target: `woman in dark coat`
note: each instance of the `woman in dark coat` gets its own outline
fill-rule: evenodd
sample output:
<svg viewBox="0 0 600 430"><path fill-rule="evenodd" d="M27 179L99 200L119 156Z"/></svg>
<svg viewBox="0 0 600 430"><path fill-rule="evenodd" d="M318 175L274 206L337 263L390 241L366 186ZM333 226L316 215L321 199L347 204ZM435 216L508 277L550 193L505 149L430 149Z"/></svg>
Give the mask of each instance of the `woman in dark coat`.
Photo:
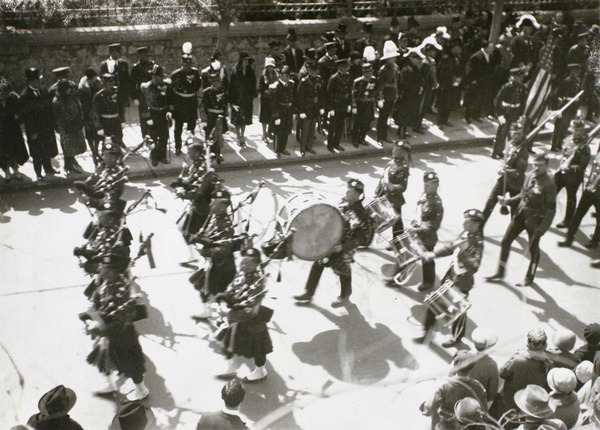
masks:
<svg viewBox="0 0 600 430"><path fill-rule="evenodd" d="M54 129L54 117L52 109L52 99L49 95L47 89L40 87L40 76L39 69L35 68L31 68L26 70L27 87L21 92L20 105L30 154L33 160L34 169L38 180L42 180L42 166L46 175L58 173L52 168L51 159L56 156L58 152Z"/></svg>
<svg viewBox="0 0 600 430"><path fill-rule="evenodd" d="M260 101L259 121L262 125L263 135L263 141L268 142L268 126L272 120L272 115L269 98L269 86L277 81L279 77L276 68L275 61L270 57L265 58L265 66L263 71L260 75L258 83L258 90L261 96Z"/></svg>
<svg viewBox="0 0 600 430"><path fill-rule="evenodd" d="M0 81L0 167L5 171L5 181L9 182L12 176L10 170L13 169L13 174L16 179L21 180L22 176L19 170L19 165L23 165L29 158L19 123L21 120L19 113L19 98L17 94L11 91L9 83L5 81Z"/></svg>
<svg viewBox="0 0 600 430"><path fill-rule="evenodd" d="M253 106L253 99L258 96L257 89L257 82L256 75L252 66L254 61L247 52L240 52L238 61L230 78L230 102L232 106L231 121L236 128L236 132L238 139L238 143L240 147L246 146L244 135L246 126L252 124Z"/></svg>
<svg viewBox="0 0 600 430"><path fill-rule="evenodd" d="M84 123L83 110L77 94L73 90L69 80L63 79L58 82L57 89L57 93L52 102L53 110L56 120L56 124L60 137L60 141L64 157L65 171L67 175L72 172L81 174L82 170L74 156L84 153L86 149L86 145L83 132Z"/></svg>

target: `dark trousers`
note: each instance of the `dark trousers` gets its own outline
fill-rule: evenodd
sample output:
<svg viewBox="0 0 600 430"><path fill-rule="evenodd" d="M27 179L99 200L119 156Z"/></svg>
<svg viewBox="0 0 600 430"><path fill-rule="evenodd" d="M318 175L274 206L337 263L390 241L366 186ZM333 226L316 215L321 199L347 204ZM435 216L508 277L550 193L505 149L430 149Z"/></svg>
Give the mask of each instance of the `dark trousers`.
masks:
<svg viewBox="0 0 600 430"><path fill-rule="evenodd" d="M141 132L143 138L150 135L150 128L146 122L144 118L145 113L146 111L146 107L140 104L139 106L138 104L138 110L140 122L140 126Z"/></svg>
<svg viewBox="0 0 600 430"><path fill-rule="evenodd" d="M104 136L112 138L113 142L123 147L123 138L121 122L122 121L118 118L114 119L101 119L101 122L104 133Z"/></svg>
<svg viewBox="0 0 600 430"><path fill-rule="evenodd" d="M50 174L53 170L53 168L51 162L51 158L47 157L43 158L33 158L33 162L34 170L37 176L41 176L42 168L43 167L46 174Z"/></svg>
<svg viewBox="0 0 600 430"><path fill-rule="evenodd" d="M367 102L363 103L359 102L357 105L357 114L354 120L353 129L353 140L356 144L364 141L368 133L371 128L371 124L374 118L374 112L375 106L374 102Z"/></svg>
<svg viewBox="0 0 600 430"><path fill-rule="evenodd" d="M525 216L521 213L513 218L506 231L501 243L500 266L499 271L502 275L509 255L512 242L525 230L527 231L529 243L530 263L526 275L526 279L532 281L534 280L540 257L540 253L539 244L541 236L535 233L533 229L537 228L537 224L529 229L526 226Z"/></svg>
<svg viewBox="0 0 600 430"><path fill-rule="evenodd" d="M512 198L521 191L510 188L504 188L504 176L500 176L497 181L492 190L489 196L483 211L484 223L487 221L498 201L498 197L503 195L506 190ZM516 210L518 205L518 201L510 205L511 213L512 215Z"/></svg>
<svg viewBox="0 0 600 430"><path fill-rule="evenodd" d="M397 213L398 217L392 228L393 239L397 239L396 238L404 233L404 227L402 218L401 207L399 208L401 209L395 208L395 212ZM399 243L394 240L394 243L400 244Z"/></svg>
<svg viewBox="0 0 600 430"><path fill-rule="evenodd" d="M592 205L596 208L596 226L591 241L596 243L600 242L600 195L591 192L585 189L582 194L574 214L569 225L567 236L568 242L573 240L582 220Z"/></svg>
<svg viewBox="0 0 600 430"><path fill-rule="evenodd" d="M187 130L193 133L195 129L196 125L196 119L187 121L175 119L174 124L174 134L175 146L176 150L180 150L182 146L182 137L181 139L183 128L183 124L186 123L187 125Z"/></svg>
<svg viewBox="0 0 600 430"><path fill-rule="evenodd" d="M392 115L396 99L396 97L388 97L384 98L384 102L383 106L379 111L379 116L377 122L377 140L379 141L388 140L388 118Z"/></svg>
<svg viewBox="0 0 600 430"><path fill-rule="evenodd" d="M311 296L313 296L316 290L321 276L325 266L318 261L315 261L312 266L310 272L308 279L305 286L306 293L307 293ZM341 289L340 293L340 297L349 297L352 292L352 280L351 275L339 275Z"/></svg>
<svg viewBox="0 0 600 430"><path fill-rule="evenodd" d="M507 138L512 122L506 121L505 123L498 126L497 132L493 148L492 157L497 156L501 157L504 153L505 146Z"/></svg>
<svg viewBox="0 0 600 430"><path fill-rule="evenodd" d="M452 323L451 330L454 343L455 342L459 342L463 337L466 331L466 323L467 319L466 312L464 312ZM436 317L435 313L431 309L431 307L428 307L426 312L424 324L425 333L429 333L434 326L436 321ZM468 297L468 293L465 293L465 297Z"/></svg>
<svg viewBox="0 0 600 430"><path fill-rule="evenodd" d="M332 149L340 146L341 139L344 129L346 114L345 109L336 109L334 117L330 118L329 121L328 137L327 146L328 148Z"/></svg>
<svg viewBox="0 0 600 430"><path fill-rule="evenodd" d="M308 150L312 150L313 146L313 141L315 138L315 130L317 118L310 118L302 119L298 118L298 123L300 130L300 144L301 152L305 152Z"/></svg>
<svg viewBox="0 0 600 430"><path fill-rule="evenodd" d="M293 128L293 116L291 108L286 108L280 110L280 124L277 126L275 126L275 133L276 137L275 142L275 152L280 153L286 150L287 143L288 137L291 132Z"/></svg>
<svg viewBox="0 0 600 430"><path fill-rule="evenodd" d="M211 152L215 154L215 156L221 156L223 136L222 136L226 128L226 120L223 115L209 112L207 118L207 124L205 130L206 141L212 140ZM217 127L218 121L220 121L219 127Z"/></svg>
<svg viewBox="0 0 600 430"><path fill-rule="evenodd" d="M567 180L562 172L558 171L554 176L554 180L556 187L557 194L564 188L566 189L567 195L566 209L564 218L562 222L568 225L572 218L576 208L577 204L577 191L580 185L580 182L576 183Z"/></svg>
<svg viewBox="0 0 600 430"><path fill-rule="evenodd" d="M85 137L93 157L93 161L96 166L100 160L99 153L99 147L98 149L99 140L92 120L86 120L84 127ZM35 160L34 165L35 167Z"/></svg>
<svg viewBox="0 0 600 430"><path fill-rule="evenodd" d="M435 260L427 261L422 260L422 269L423 283L432 286L435 281ZM426 251L433 251L435 247L435 242L432 246L427 246L423 245Z"/></svg>
<svg viewBox="0 0 600 430"><path fill-rule="evenodd" d="M151 159L154 161L158 161L166 159L167 151L167 147L169 136L169 125L165 115L166 115L166 111L151 111L151 118L153 122L153 125L149 127L150 136L155 141L155 147L151 153Z"/></svg>

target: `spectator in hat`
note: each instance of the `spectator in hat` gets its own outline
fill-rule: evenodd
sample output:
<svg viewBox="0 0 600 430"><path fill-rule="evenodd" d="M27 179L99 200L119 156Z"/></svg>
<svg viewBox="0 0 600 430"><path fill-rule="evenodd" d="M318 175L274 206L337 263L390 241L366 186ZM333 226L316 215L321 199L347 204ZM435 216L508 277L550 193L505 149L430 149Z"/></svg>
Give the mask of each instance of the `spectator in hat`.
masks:
<svg viewBox="0 0 600 430"><path fill-rule="evenodd" d="M487 406L490 406L494 400L498 392L499 384L499 370L498 365L495 360L491 357L487 351L497 343L497 336L490 330L484 327L478 327L473 330L471 336L475 349L476 359L474 367L468 373L469 376L477 380L482 384L486 391Z"/></svg>
<svg viewBox="0 0 600 430"><path fill-rule="evenodd" d="M442 50L442 46L436 43L434 38L434 40L425 44L422 48L422 52L425 57L421 60L420 69L423 79L423 99L420 107L419 114L418 127L415 131L421 134L423 133L422 124L423 117L427 114L433 113L432 107L439 84L437 78L437 67L436 58Z"/></svg>
<svg viewBox="0 0 600 430"><path fill-rule="evenodd" d="M78 84L78 91L84 115L84 128L85 136L93 158L94 165L97 166L99 159L98 147L101 140L96 131L94 107L93 104L94 96L104 88L102 81L93 68L87 67Z"/></svg>
<svg viewBox="0 0 600 430"><path fill-rule="evenodd" d="M305 293L293 297L298 303L310 303L315 293L324 268L329 267L339 276L341 289L338 298L331 303L331 307L338 308L347 304L352 293L352 273L351 264L354 251L358 246L365 246L369 244L373 234L373 223L362 203L364 196L364 184L356 179L350 179L347 183L346 193L340 209L343 218L344 234L341 243L333 248L333 252L328 258L316 260L312 266L305 287Z"/></svg>
<svg viewBox="0 0 600 430"><path fill-rule="evenodd" d="M318 72L316 53L316 48L308 48L305 52L304 58L303 60L303 64L298 73L298 83L305 77L309 74L307 61L316 67Z"/></svg>
<svg viewBox="0 0 600 430"><path fill-rule="evenodd" d="M122 107L119 101L114 75L106 73L102 76L103 88L94 95L92 105L92 112L96 134L102 138L110 136L113 142L124 147L122 130L124 114L121 111Z"/></svg>
<svg viewBox="0 0 600 430"><path fill-rule="evenodd" d="M479 122L484 114L487 103L487 99L492 97L489 84L493 73L492 56L495 46L493 42L487 42L484 46L470 57L466 65L466 84L464 106L465 104L465 121L469 124L474 120Z"/></svg>
<svg viewBox="0 0 600 430"><path fill-rule="evenodd" d="M323 44L316 49L316 55L317 61L323 57L326 54L328 47L327 43L332 42L336 43L336 31L326 31L320 38L321 43Z"/></svg>
<svg viewBox="0 0 600 430"><path fill-rule="evenodd" d="M304 62L304 53L301 48L297 47L297 43L298 37L294 28L288 29L288 34L286 38L288 45L284 48L282 52L285 58L285 62L291 69L291 74L297 74L300 70Z"/></svg>
<svg viewBox="0 0 600 430"><path fill-rule="evenodd" d="M376 42L373 37L373 24L370 22L364 22L361 28L362 37L355 42L353 50L357 52L362 55L366 47L369 46L373 47L374 49L378 48Z"/></svg>
<svg viewBox="0 0 600 430"><path fill-rule="evenodd" d="M418 33L418 29L420 25L414 16L408 16L407 21L407 31L405 37L407 41L407 47L414 48L420 45L423 39Z"/></svg>
<svg viewBox="0 0 600 430"><path fill-rule="evenodd" d="M38 408L40 412L30 417L26 424L37 430L83 430L79 423L78 423L70 417L69 412L75 405L77 401L77 396L73 390L62 385L59 385L46 393L41 397L38 403Z"/></svg>
<svg viewBox="0 0 600 430"><path fill-rule="evenodd" d="M420 65L423 55L417 48L409 48L408 52L404 56L408 60L400 72L400 81L399 85L400 91L399 97L394 114L394 119L398 126L398 138L402 140L410 137L406 128L411 127L415 130L420 130L419 119L419 115L422 93L423 95L423 77L420 70Z"/></svg>
<svg viewBox="0 0 600 430"><path fill-rule="evenodd" d="M12 175L18 180L22 180L22 176L19 170L19 166L25 164L29 157L25 144L20 126L22 121L19 103L19 96L11 90L10 84L6 81L0 81L0 130L2 134L0 141L0 167L4 170L6 182L10 182Z"/></svg>
<svg viewBox="0 0 600 430"><path fill-rule="evenodd" d="M527 337L527 345L525 349L521 349L515 352L501 368L499 374L503 381L503 385L490 408L490 415L498 419L508 410L516 407L515 400L515 393L531 384L539 385L541 387L546 386L546 376L551 365L551 362L546 355L547 337L545 331L540 328L529 330Z"/></svg>
<svg viewBox="0 0 600 430"><path fill-rule="evenodd" d="M567 56L567 64L578 64L582 66L587 62L590 51L588 44L589 31L583 31L577 35L577 43L569 48Z"/></svg>
<svg viewBox="0 0 600 430"><path fill-rule="evenodd" d="M576 335L571 330L565 329L560 329L553 333L552 339L553 347L548 349L548 355L552 362L552 366L558 368L564 368L573 369L579 364L580 360L576 355L571 352L575 346L576 340Z"/></svg>
<svg viewBox="0 0 600 430"><path fill-rule="evenodd" d="M273 58L275 62L277 69L281 69L285 64L286 59L282 51L282 45L281 41L277 40L271 40L268 44L270 51L268 57Z"/></svg>
<svg viewBox="0 0 600 430"><path fill-rule="evenodd" d="M271 103L270 101L268 88L279 79L279 76L274 59L266 56L264 68L258 79L258 91L260 95L260 102L259 121L262 125L262 138L265 143L268 143L269 137L273 135L273 131L270 125L272 121Z"/></svg>
<svg viewBox="0 0 600 430"><path fill-rule="evenodd" d="M577 384L577 379L575 374L572 370L565 368L552 368L547 375L547 383L550 388L549 399L550 407L555 410L551 418L560 419L570 430L577 422L580 410L580 403L574 390Z"/></svg>
<svg viewBox="0 0 600 430"><path fill-rule="evenodd" d="M334 40L336 44L336 54L340 58L346 58L350 57L351 51L351 44L346 40L347 28L347 23L340 22L335 32L335 36Z"/></svg>
<svg viewBox="0 0 600 430"><path fill-rule="evenodd" d="M134 103L138 108L142 137L149 135L149 131L147 123L142 118L143 110L140 104L141 90L141 84L150 81L152 78L152 69L155 63L149 56L149 49L147 46L143 46L136 49L138 56L138 61L132 66L130 78L131 88L131 94L130 96Z"/></svg>
<svg viewBox="0 0 600 430"><path fill-rule="evenodd" d="M74 156L84 153L86 149L86 145L83 132L84 123L83 110L75 89L68 80L63 78L58 83L56 95L52 102L53 111L56 122L57 130L60 136L60 141L64 158L64 163L65 173L68 175L72 173L82 173L83 171Z"/></svg>
<svg viewBox="0 0 600 430"><path fill-rule="evenodd" d="M499 123L492 153L492 158L499 159L503 157L507 138L513 122L517 120L523 113L525 106L527 94L527 88L523 83L524 67L515 67L510 70L510 78L508 82L502 86L494 99L494 103L495 113Z"/></svg>
<svg viewBox="0 0 600 430"><path fill-rule="evenodd" d="M108 430L148 430L156 428L156 420L154 414L150 408L145 406L139 401L124 404L113 420Z"/></svg>
<svg viewBox="0 0 600 430"><path fill-rule="evenodd" d="M350 53L349 64L350 62L349 71L350 77L353 82L362 75L362 57L358 52L354 51Z"/></svg>
<svg viewBox="0 0 600 430"><path fill-rule="evenodd" d="M353 145L356 149L360 145L368 146L366 141L366 137L371 128L371 124L374 119L376 103L378 99L377 92L377 80L373 73L373 66L369 63L363 63L362 68L363 75L353 82L352 93L352 115L354 115L352 137Z"/></svg>
<svg viewBox="0 0 600 430"><path fill-rule="evenodd" d="M438 87L436 93L436 105L438 112L438 126L442 129L446 126L450 127L454 126L449 122L450 113L454 110L454 100L459 89L462 79L460 56L462 48L458 39L453 39L445 46L439 61L436 65ZM455 51L458 55L454 55Z"/></svg>
<svg viewBox="0 0 600 430"><path fill-rule="evenodd" d="M469 352L463 350L459 350L454 354L449 375L445 380L437 389L431 398L421 404L419 408L424 415L432 417L432 427L436 430L452 429L457 428L457 420L454 412L456 403L462 399L469 397L474 398L479 404L482 412L487 411L485 388L476 380L468 376L468 373L473 366L475 361L474 355Z"/></svg>
<svg viewBox="0 0 600 430"><path fill-rule="evenodd" d="M553 404L550 403L549 395L543 387L533 384L528 384L526 387L516 392L514 396L514 403L525 417L525 422L518 427L517 430L543 429L556 430L567 430L567 427L560 419L552 418L554 414Z"/></svg>
<svg viewBox="0 0 600 430"><path fill-rule="evenodd" d="M202 82L202 88L208 88L210 85L210 75L216 74L220 77L223 88L228 92L229 86L229 76L227 68L222 65L221 60L221 53L219 49L215 48L211 53L211 56L209 61L209 65L201 70Z"/></svg>
<svg viewBox="0 0 600 430"><path fill-rule="evenodd" d="M338 69L331 77L326 85L325 97L328 114L328 120L329 124L327 140L327 149L331 152L346 150L341 145L341 139L344 132L345 121L351 112L352 104L352 87L353 83L349 73L349 63L348 59L342 59L336 61Z"/></svg>
<svg viewBox="0 0 600 430"><path fill-rule="evenodd" d="M584 329L583 334L586 344L582 346L575 350L574 354L578 359L582 361L586 360L592 362L593 362L596 354L600 349L600 324L596 323L589 323Z"/></svg>
<svg viewBox="0 0 600 430"><path fill-rule="evenodd" d="M301 129L300 152L303 157L307 151L312 154L316 154L313 148L313 143L315 139L315 128L319 118L324 115L323 84L321 77L318 74L318 69L315 61L307 59L304 65L308 71L308 75L302 78L299 83L297 89L297 108L299 121Z"/></svg>
<svg viewBox="0 0 600 430"><path fill-rule="evenodd" d="M121 121L124 122L125 118L124 114L126 108L129 104L129 99L131 92L129 65L125 59L121 58L122 48L120 43L114 43L109 45L108 44L109 57L100 64L99 72L100 76L108 73L114 76L114 82L117 88L117 92L119 105L119 112L121 116Z"/></svg>
<svg viewBox="0 0 600 430"><path fill-rule="evenodd" d="M258 96L257 80L253 65L254 61L246 51L240 51L238 60L232 73L231 72L229 99L231 106L231 121L235 128L238 141L238 145L242 148L246 146L245 135L246 127L252 124L253 110L253 100Z"/></svg>
<svg viewBox="0 0 600 430"><path fill-rule="evenodd" d="M383 54L380 61L384 62L377 75L377 89L379 113L377 123L377 141L381 143L385 142L389 143L391 142L388 136L388 123L389 119L392 114L398 95L398 81L400 69L397 63L397 59L400 55L394 41L390 39L384 43Z"/></svg>
<svg viewBox="0 0 600 430"><path fill-rule="evenodd" d="M237 379L233 379L224 386L221 391L221 397L224 402L224 408L220 411L203 413L197 425L196 430L232 429L249 429L239 416L239 409L245 397L246 391L241 381Z"/></svg>
<svg viewBox="0 0 600 430"><path fill-rule="evenodd" d="M58 153L54 129L54 121L52 107L52 101L46 88L42 87L41 82L40 68L30 68L25 71L27 84L26 88L22 91L19 101L20 109L24 125L29 151L33 161L34 170L38 181L42 181L42 166L46 175L52 175L58 173L53 169L51 161Z"/></svg>
<svg viewBox="0 0 600 430"><path fill-rule="evenodd" d="M152 70L152 80L141 84L141 94L140 103L144 110L143 117L149 127L150 136L156 144L151 153L151 159L153 167L156 167L160 161L164 164L168 164L167 153L167 148L173 108L171 101L173 98L171 85L164 80L165 73L162 66L155 64Z"/></svg>
<svg viewBox="0 0 600 430"><path fill-rule="evenodd" d="M275 133L274 152L279 159L282 154L288 156L292 154L286 149L288 137L292 130L295 95L295 84L290 78L290 70L289 66L283 66L280 72L278 81L269 86L269 98L271 105L270 107L272 115L273 126Z"/></svg>
<svg viewBox="0 0 600 430"><path fill-rule="evenodd" d="M338 69L337 61L339 57L336 54L337 50L335 42L331 41L324 44L326 51L325 55L319 58L318 63L319 74L323 81L324 85L328 84L329 80Z"/></svg>
<svg viewBox="0 0 600 430"><path fill-rule="evenodd" d="M174 127L175 153L177 156L181 155L183 125L186 124L187 131L193 134L196 127L196 123L198 118L198 93L202 86L202 82L201 75L198 69L192 65L193 61L193 57L190 50L189 54L185 52L181 55L181 67L171 73L170 78L171 80Z"/></svg>

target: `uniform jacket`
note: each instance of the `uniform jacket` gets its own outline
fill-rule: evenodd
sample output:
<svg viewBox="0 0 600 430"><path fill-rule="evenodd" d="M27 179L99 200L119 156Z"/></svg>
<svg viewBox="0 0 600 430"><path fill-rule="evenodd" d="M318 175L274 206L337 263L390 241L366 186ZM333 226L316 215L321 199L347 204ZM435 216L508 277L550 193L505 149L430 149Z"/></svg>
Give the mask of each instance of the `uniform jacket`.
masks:
<svg viewBox="0 0 600 430"><path fill-rule="evenodd" d="M340 58L349 58L351 53L351 45L349 41L344 38L343 40L337 37L333 40L335 41L337 50L336 51L336 55Z"/></svg>
<svg viewBox="0 0 600 430"><path fill-rule="evenodd" d="M202 86L202 82L200 73L197 68L193 67L187 70L182 67L173 72L170 77L171 79L171 87L175 96L173 101L177 104L180 99L195 98L198 91ZM188 96L193 95L193 98Z"/></svg>
<svg viewBox="0 0 600 430"><path fill-rule="evenodd" d="M505 169L506 173L507 189L514 190L515 193L520 191L523 185L528 164L528 159L529 155L527 151L527 146L520 143L511 141L506 154L506 160L505 165L499 173L503 176Z"/></svg>
<svg viewBox="0 0 600 430"><path fill-rule="evenodd" d="M96 130L104 129L103 124L108 121L121 121L122 115L122 105L119 104L118 100L118 96L116 92L109 94L105 89L101 89L93 98L92 107L92 116Z"/></svg>
<svg viewBox="0 0 600 430"><path fill-rule="evenodd" d="M318 66L319 74L323 80L323 82L329 82L329 79L337 72L338 68L336 62L339 58L337 56L329 57L329 55L325 55L318 60Z"/></svg>
<svg viewBox="0 0 600 430"><path fill-rule="evenodd" d="M386 196L397 212L400 212L401 208L405 203L405 199L403 194L406 189L409 175L409 168L407 164L397 165L393 160L388 163L383 173L382 177L376 189L375 194L377 197Z"/></svg>
<svg viewBox="0 0 600 430"><path fill-rule="evenodd" d="M131 70L130 80L131 82L131 99L136 100L140 100L140 88L142 83L150 81L152 78L152 69L155 63L154 61L149 60L143 62L139 61L134 64Z"/></svg>
<svg viewBox="0 0 600 430"><path fill-rule="evenodd" d="M423 193L417 204L417 211L418 215L414 229L425 247L433 247L437 241L437 231L440 227L444 212L441 200L437 193L431 194L427 194Z"/></svg>
<svg viewBox="0 0 600 430"><path fill-rule="evenodd" d="M233 243L226 240L234 237L234 231L231 219L228 214L218 215L212 214L206 224L206 226L193 236L192 241L194 243L198 242L203 244L204 246L201 252L203 256L212 260L212 267L211 271L235 271L233 251ZM215 241L225 241L216 245Z"/></svg>
<svg viewBox="0 0 600 430"><path fill-rule="evenodd" d="M598 152L592 162L590 170L589 177L585 184L585 190L589 192L593 193L600 197L600 152Z"/></svg>
<svg viewBox="0 0 600 430"><path fill-rule="evenodd" d="M535 42L532 37L526 37L522 35L518 35L513 39L511 48L512 48L513 57L511 67L518 67L522 63L526 65L537 65L537 47Z"/></svg>
<svg viewBox="0 0 600 430"><path fill-rule="evenodd" d="M377 46L376 42L372 39L368 37L363 37L355 42L354 47L354 51L358 52L361 56L362 57L364 50L367 46L371 46L375 48Z"/></svg>
<svg viewBox="0 0 600 430"><path fill-rule="evenodd" d="M87 122L93 122L93 99L96 94L103 89L102 81L97 77L93 78L92 81L88 80L87 76L83 76L80 81L78 87L78 92L84 113L84 116Z"/></svg>
<svg viewBox="0 0 600 430"><path fill-rule="evenodd" d="M377 80L375 76L372 76L368 79L362 76L354 80L352 87L352 106L355 107L360 104L372 104L376 102L378 98L377 93Z"/></svg>
<svg viewBox="0 0 600 430"><path fill-rule="evenodd" d="M289 113L293 110L295 98L295 87L294 82L290 80L286 83L285 83L280 80L278 80L269 86L269 97L272 114L273 119L281 118L283 114Z"/></svg>
<svg viewBox="0 0 600 430"><path fill-rule="evenodd" d="M559 85L551 96L551 103L554 109L559 109L569 102L580 90L581 83L578 77L572 78L571 76L567 76ZM577 101L572 104L564 111L563 116L575 116L580 101Z"/></svg>
<svg viewBox="0 0 600 430"><path fill-rule="evenodd" d="M298 73L304 63L304 53L302 49L298 47L294 48L294 52L292 52L292 48L288 46L282 52L285 58L285 64L289 66L292 69L293 73Z"/></svg>
<svg viewBox="0 0 600 430"><path fill-rule="evenodd" d="M556 175L561 175L568 184L580 184L583 180L586 168L591 158L591 154L589 146L587 144L579 145L571 142L564 147L562 157Z"/></svg>
<svg viewBox="0 0 600 430"><path fill-rule="evenodd" d="M298 85L297 92L297 112L306 114L308 118L317 118L319 114L319 110L323 108L323 94L321 77L317 75L311 76L310 75L303 78Z"/></svg>
<svg viewBox="0 0 600 430"><path fill-rule="evenodd" d="M532 171L526 179L520 194L507 200L507 205L518 199L519 203L515 217L522 214L525 216L526 228L533 230L537 230L540 235L545 233L550 227L556 211L556 187L553 181L547 173L537 176Z"/></svg>
<svg viewBox="0 0 600 430"><path fill-rule="evenodd" d="M127 100L131 93L129 67L127 60L120 58L117 59L113 69L110 68L111 59L104 60L100 65L100 71L99 75L101 76L106 73L114 74L115 78L115 81L119 89L119 97L123 100Z"/></svg>
<svg viewBox="0 0 600 430"><path fill-rule="evenodd" d="M170 86L166 81L159 84L152 81L149 81L141 85L141 91L140 106L146 111L143 115L145 119L149 119L152 112L158 113L170 111L173 111L172 100L172 91Z"/></svg>
<svg viewBox="0 0 600 430"><path fill-rule="evenodd" d="M360 201L358 201L341 207L342 214L344 221L344 232L341 245L342 247L342 252L351 252L359 246L367 246L373 234L373 224L369 215Z"/></svg>
<svg viewBox="0 0 600 430"><path fill-rule="evenodd" d="M460 65L455 57L447 53L444 53L441 58L439 63L437 66L437 79L439 86L440 90L447 90L452 89L456 80L461 74Z"/></svg>
<svg viewBox="0 0 600 430"><path fill-rule="evenodd" d="M394 101L398 95L398 81L400 70L396 63L389 64L386 62L380 69L377 76L377 86L378 98Z"/></svg>
<svg viewBox="0 0 600 430"><path fill-rule="evenodd" d="M479 269L483 252L483 236L480 232L472 233L463 232L453 243L436 248L434 252L436 256L444 256L453 255L451 266L446 276L454 281L454 285L464 293L468 293L473 288L473 276Z"/></svg>
<svg viewBox="0 0 600 430"><path fill-rule="evenodd" d="M224 87L217 88L212 86L207 87L209 88L204 89L202 93L203 105L207 117L210 117L212 115L222 115L225 117L227 116L227 112L228 96Z"/></svg>
<svg viewBox="0 0 600 430"><path fill-rule="evenodd" d="M345 112L348 106L351 106L352 86L353 82L352 82L349 74L344 74L337 71L329 80L327 86L327 96L326 101L329 110L333 110Z"/></svg>
<svg viewBox="0 0 600 430"><path fill-rule="evenodd" d="M524 85L512 80L503 85L494 99L494 106L496 115L505 117L507 121L512 122L516 121L523 112L527 95L527 89Z"/></svg>

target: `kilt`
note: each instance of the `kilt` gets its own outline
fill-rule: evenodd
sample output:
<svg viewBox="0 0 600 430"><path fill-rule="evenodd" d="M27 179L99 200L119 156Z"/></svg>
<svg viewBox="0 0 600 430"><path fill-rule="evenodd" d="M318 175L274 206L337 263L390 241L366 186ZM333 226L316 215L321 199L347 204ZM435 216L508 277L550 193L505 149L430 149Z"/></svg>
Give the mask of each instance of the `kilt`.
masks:
<svg viewBox="0 0 600 430"><path fill-rule="evenodd" d="M263 316L266 312L260 312L257 316L250 320L246 321L233 322L217 334L217 340L221 341L224 349L227 353L239 355L249 358L253 358L269 354L273 351L273 345L267 327L267 318Z"/></svg>

